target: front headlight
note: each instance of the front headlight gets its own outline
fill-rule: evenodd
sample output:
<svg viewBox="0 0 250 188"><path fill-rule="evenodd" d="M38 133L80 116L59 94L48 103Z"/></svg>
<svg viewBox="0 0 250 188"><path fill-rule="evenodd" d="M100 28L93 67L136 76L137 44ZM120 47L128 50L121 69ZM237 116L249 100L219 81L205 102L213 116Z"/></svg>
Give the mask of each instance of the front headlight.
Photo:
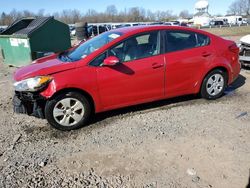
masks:
<svg viewBox="0 0 250 188"><path fill-rule="evenodd" d="M241 42L238 46L239 47L239 51L240 53L244 51L244 46Z"/></svg>
<svg viewBox="0 0 250 188"><path fill-rule="evenodd" d="M40 76L36 77L27 79L14 83L15 91L25 91L34 92L42 89L48 85L48 84L52 79L52 77L50 76Z"/></svg>

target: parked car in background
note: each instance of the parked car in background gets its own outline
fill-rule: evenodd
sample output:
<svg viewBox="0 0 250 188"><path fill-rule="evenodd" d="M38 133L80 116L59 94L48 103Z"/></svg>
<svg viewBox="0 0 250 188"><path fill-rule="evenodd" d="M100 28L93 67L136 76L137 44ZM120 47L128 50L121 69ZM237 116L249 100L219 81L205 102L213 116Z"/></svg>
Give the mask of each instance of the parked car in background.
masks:
<svg viewBox="0 0 250 188"><path fill-rule="evenodd" d="M239 49L233 41L227 40L204 31L183 27L159 26L149 26L127 27L103 33L67 51L39 59L30 65L17 70L14 75L15 85L15 95L13 100L15 112L27 114L46 119L52 127L62 130L71 130L84 126L93 114L105 111L143 103L190 94L200 94L203 98L211 100L216 99L222 96L226 87L238 77L240 71L239 56Z"/></svg>
<svg viewBox="0 0 250 188"><path fill-rule="evenodd" d="M71 36L76 36L76 29L74 28L73 27L70 31Z"/></svg>
<svg viewBox="0 0 250 188"><path fill-rule="evenodd" d="M154 22L152 23L148 24L150 25L163 25L165 23L163 22Z"/></svg>
<svg viewBox="0 0 250 188"><path fill-rule="evenodd" d="M240 40L240 61L242 65L242 66L249 67L250 67L250 35L247 35L243 37Z"/></svg>
<svg viewBox="0 0 250 188"><path fill-rule="evenodd" d="M225 25L224 21L211 21L210 24L212 26L218 26Z"/></svg>
<svg viewBox="0 0 250 188"><path fill-rule="evenodd" d="M6 26L0 26L0 34L8 27Z"/></svg>
<svg viewBox="0 0 250 188"><path fill-rule="evenodd" d="M181 23L177 21L174 21L170 22L165 22L164 25L177 26L181 25L179 24Z"/></svg>
<svg viewBox="0 0 250 188"><path fill-rule="evenodd" d="M215 16L214 21L220 21L224 22L224 25L229 25L227 24L232 25L236 25L243 24L243 20L242 16L240 16L230 15L232 16L228 15L226 16L222 16L216 17Z"/></svg>

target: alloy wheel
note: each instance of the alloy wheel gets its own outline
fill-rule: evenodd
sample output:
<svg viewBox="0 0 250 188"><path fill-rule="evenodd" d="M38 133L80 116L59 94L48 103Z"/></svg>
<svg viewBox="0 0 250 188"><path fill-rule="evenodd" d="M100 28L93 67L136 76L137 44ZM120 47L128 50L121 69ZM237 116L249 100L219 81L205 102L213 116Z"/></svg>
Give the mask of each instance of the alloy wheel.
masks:
<svg viewBox="0 0 250 188"><path fill-rule="evenodd" d="M213 74L208 80L206 86L207 93L212 96L216 96L217 95L222 91L224 86L224 81L225 83L223 76L220 74Z"/></svg>
<svg viewBox="0 0 250 188"><path fill-rule="evenodd" d="M53 110L53 116L56 122L63 126L72 126L78 123L82 120L83 117L85 112L83 104L77 99L73 98L65 98L57 102Z"/></svg>

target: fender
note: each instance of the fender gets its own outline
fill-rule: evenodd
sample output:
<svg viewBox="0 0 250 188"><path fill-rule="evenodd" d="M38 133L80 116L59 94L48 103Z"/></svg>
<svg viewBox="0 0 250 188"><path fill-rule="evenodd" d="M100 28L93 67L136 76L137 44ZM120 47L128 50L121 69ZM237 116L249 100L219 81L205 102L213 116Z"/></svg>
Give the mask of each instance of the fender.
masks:
<svg viewBox="0 0 250 188"><path fill-rule="evenodd" d="M75 89L83 92L84 93L88 94L93 100L95 108L95 112L97 112L101 111L101 105L98 93L98 88L96 82L96 77L89 70L90 74L86 75L80 75L85 71L81 70L86 68L88 67L82 67L84 68L79 68L74 70L74 71L72 75L72 70L70 71L65 71L64 74L55 74L51 76L53 76L53 80L51 81L46 89L40 93L47 100L54 96L57 93L63 90L71 89ZM92 70L95 71L95 69ZM74 75L76 76L71 76Z"/></svg>

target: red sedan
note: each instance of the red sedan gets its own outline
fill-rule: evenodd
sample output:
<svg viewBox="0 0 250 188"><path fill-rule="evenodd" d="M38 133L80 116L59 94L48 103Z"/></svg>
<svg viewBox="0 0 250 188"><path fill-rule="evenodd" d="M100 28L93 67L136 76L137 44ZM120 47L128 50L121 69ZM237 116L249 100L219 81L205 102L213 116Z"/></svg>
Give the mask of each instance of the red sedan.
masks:
<svg viewBox="0 0 250 188"><path fill-rule="evenodd" d="M239 76L240 66L238 54L239 50L235 43L203 31L184 27L164 26L140 26L138 27L131 27L114 30L104 33L85 42L76 47L62 53L39 59L32 64L17 70L14 76L15 84L14 111L20 113L24 113L41 118L46 118L53 127L62 130L71 130L84 126L89 119L91 114L128 106L189 94L198 94L207 99L216 99L222 96L225 88Z"/></svg>

